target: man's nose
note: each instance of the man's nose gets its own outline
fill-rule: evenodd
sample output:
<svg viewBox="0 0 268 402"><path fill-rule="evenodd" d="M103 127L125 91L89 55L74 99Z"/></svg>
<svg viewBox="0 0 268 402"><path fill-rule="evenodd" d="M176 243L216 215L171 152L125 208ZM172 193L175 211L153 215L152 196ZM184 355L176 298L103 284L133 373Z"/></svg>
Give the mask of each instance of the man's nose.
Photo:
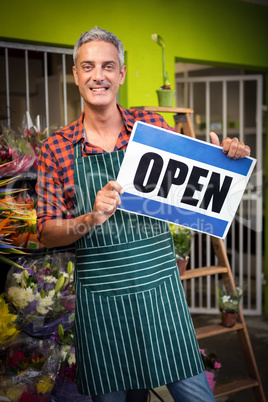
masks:
<svg viewBox="0 0 268 402"><path fill-rule="evenodd" d="M92 79L97 82L102 81L103 79L103 71L101 67L95 67L94 71L93 72Z"/></svg>

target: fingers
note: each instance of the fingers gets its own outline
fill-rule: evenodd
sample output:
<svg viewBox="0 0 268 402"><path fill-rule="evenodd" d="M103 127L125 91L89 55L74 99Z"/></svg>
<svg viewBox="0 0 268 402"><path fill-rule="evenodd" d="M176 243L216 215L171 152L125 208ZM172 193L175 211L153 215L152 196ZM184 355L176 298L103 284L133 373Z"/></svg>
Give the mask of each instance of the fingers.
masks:
<svg viewBox="0 0 268 402"><path fill-rule="evenodd" d="M113 215L117 208L121 202L120 195L118 194L123 194L123 190L122 186L118 183L113 181L109 181L101 190L99 190L96 196L92 212L92 217L94 226L102 224L106 220L112 215Z"/></svg>
<svg viewBox="0 0 268 402"><path fill-rule="evenodd" d="M216 133L212 132L210 132L210 136L211 138L212 144L220 146L220 142L218 137Z"/></svg>
<svg viewBox="0 0 268 402"><path fill-rule="evenodd" d="M235 138L232 139L228 137L223 140L221 146L222 144L223 151L229 158L236 159L243 158L250 155L250 147L246 145L242 142Z"/></svg>
<svg viewBox="0 0 268 402"><path fill-rule="evenodd" d="M244 142L240 141L236 138L232 139L228 137L223 140L221 145L219 139L216 133L212 132L210 132L210 134L211 140L214 145L222 146L222 149L225 154L230 158L235 159L243 158L247 156L250 156L250 151L251 153L250 147L244 144Z"/></svg>
<svg viewBox="0 0 268 402"><path fill-rule="evenodd" d="M116 182L111 181L106 184L97 194L95 202L97 209L99 212L108 213L114 212L117 207L119 206L121 202L119 194L120 193L122 194L123 190L120 184Z"/></svg>
<svg viewBox="0 0 268 402"><path fill-rule="evenodd" d="M113 181L109 181L106 185L106 186L103 187L103 189L114 190L118 192L119 194L123 194L124 191L121 185L117 182Z"/></svg>

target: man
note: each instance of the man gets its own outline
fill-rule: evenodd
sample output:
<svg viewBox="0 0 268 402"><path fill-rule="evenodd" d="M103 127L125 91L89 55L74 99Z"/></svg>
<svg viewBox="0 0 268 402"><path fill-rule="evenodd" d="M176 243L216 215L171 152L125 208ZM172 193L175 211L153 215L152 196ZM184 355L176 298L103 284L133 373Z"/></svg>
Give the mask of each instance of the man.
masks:
<svg viewBox="0 0 268 402"><path fill-rule="evenodd" d="M38 197L38 230L41 242L47 247L65 246L76 242L75 290L76 294L75 337L78 391L85 395L91 394L94 402L146 401L147 389L166 384L175 401L215 401L206 379L193 326L178 273L172 240L167 223L117 210L123 189L116 179L134 122L138 120L164 128L170 129L162 117L154 113L135 110L126 110L116 104L116 95L125 78L124 51L122 43L114 34L96 27L79 38L74 49L74 79L84 100L84 111L79 120L51 135L44 143L40 157L37 189ZM249 155L250 149L236 139L226 138L221 146L228 157L239 158ZM212 132L211 136L213 144L220 144L216 134Z"/></svg>

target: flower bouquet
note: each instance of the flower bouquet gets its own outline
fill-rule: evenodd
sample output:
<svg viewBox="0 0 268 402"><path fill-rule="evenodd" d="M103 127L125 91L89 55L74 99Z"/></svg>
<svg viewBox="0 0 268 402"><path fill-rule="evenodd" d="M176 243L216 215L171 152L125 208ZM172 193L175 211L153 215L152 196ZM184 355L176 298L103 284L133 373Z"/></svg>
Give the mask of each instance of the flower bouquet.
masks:
<svg viewBox="0 0 268 402"><path fill-rule="evenodd" d="M0 349L4 347L15 339L21 331L27 324L28 322L22 314L16 314L15 309L5 301L4 297L0 297Z"/></svg>
<svg viewBox="0 0 268 402"><path fill-rule="evenodd" d="M56 380L56 384L51 395L51 402L72 402L75 400L78 402L87 402L92 401L92 397L82 395L77 391L76 378L76 362L75 358L74 335L74 327L64 331L62 325L59 325L57 334L50 336L60 347L61 353L61 363L58 375Z"/></svg>
<svg viewBox="0 0 268 402"><path fill-rule="evenodd" d="M211 353L207 355L205 349L200 349L201 357L204 365L207 378L212 392L214 392L215 385L217 377L219 370L221 367L221 363L218 362L215 353Z"/></svg>
<svg viewBox="0 0 268 402"><path fill-rule="evenodd" d="M243 292L240 287L236 287L233 289L227 289L224 285L221 279L218 283L217 287L218 303L221 314L222 324L227 327L231 327L235 325L238 315L239 311L239 307Z"/></svg>
<svg viewBox="0 0 268 402"><path fill-rule="evenodd" d="M0 180L0 261L1 261L9 265L14 265L20 267L15 262L8 258L10 254L26 254L22 249L18 248L19 244L14 244L10 237L15 232L19 229L20 224L18 222L19 219L25 219L25 212L23 218L22 215L21 210L18 210L13 202L14 197L17 192L22 190L15 189L10 187L16 179L16 177L11 178ZM31 222L31 217L27 214L27 219Z"/></svg>
<svg viewBox="0 0 268 402"><path fill-rule="evenodd" d="M18 260L23 269L12 267L8 272L6 284L6 296L10 303L15 307L17 311L22 312L30 320L30 324L23 330L33 336L45 337L57 332L58 324L62 324L65 330L73 326L75 303L75 295L73 282L74 262L74 254L67 252L62 253L57 252L52 255L41 256L28 258L22 258Z"/></svg>
<svg viewBox="0 0 268 402"><path fill-rule="evenodd" d="M9 207L16 211L17 217L16 217L18 225L10 234L10 239L14 245L18 247L22 247L27 250L34 250L45 247L40 243L37 237L37 231L36 224L37 220L36 207L36 197L31 196L26 192L20 192L16 199L16 202L8 203Z"/></svg>
<svg viewBox="0 0 268 402"><path fill-rule="evenodd" d="M29 170L35 161L35 153L32 147L29 142L22 138L18 136L15 132L10 129L4 128L0 137L0 178L7 177L11 177Z"/></svg>
<svg viewBox="0 0 268 402"><path fill-rule="evenodd" d="M59 367L60 357L60 353L58 347L53 341L46 339L42 341L37 339L32 338L25 334L21 333L7 348L0 350L0 400L15 402L49 402L50 395L55 383L56 374Z"/></svg>
<svg viewBox="0 0 268 402"><path fill-rule="evenodd" d="M38 167L39 156L41 148L42 145L45 138L47 138L47 130L41 131L40 126L40 116L37 116L36 120L36 124L34 125L30 116L28 112L26 112L26 113L23 124L22 134L22 138L26 140L32 147L35 153L35 159L34 163L32 167L36 171Z"/></svg>

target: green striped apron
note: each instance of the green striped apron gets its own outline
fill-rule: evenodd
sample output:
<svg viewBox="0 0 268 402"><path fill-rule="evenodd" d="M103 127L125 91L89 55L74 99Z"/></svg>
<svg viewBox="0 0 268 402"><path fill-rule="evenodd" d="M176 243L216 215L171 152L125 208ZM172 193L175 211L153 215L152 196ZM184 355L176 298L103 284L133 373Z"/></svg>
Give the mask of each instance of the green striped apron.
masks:
<svg viewBox="0 0 268 402"><path fill-rule="evenodd" d="M77 367L77 385L79 392L85 395L95 395L128 389L153 388L198 374L203 371L203 367L195 334L177 267L173 242L167 223L154 219L117 210L103 225L96 227L78 241L76 245L75 287L76 291L75 332L75 344ZM75 216L91 212L97 192L110 180L116 180L125 150L82 157L81 144L77 143L74 150L75 208Z"/></svg>

